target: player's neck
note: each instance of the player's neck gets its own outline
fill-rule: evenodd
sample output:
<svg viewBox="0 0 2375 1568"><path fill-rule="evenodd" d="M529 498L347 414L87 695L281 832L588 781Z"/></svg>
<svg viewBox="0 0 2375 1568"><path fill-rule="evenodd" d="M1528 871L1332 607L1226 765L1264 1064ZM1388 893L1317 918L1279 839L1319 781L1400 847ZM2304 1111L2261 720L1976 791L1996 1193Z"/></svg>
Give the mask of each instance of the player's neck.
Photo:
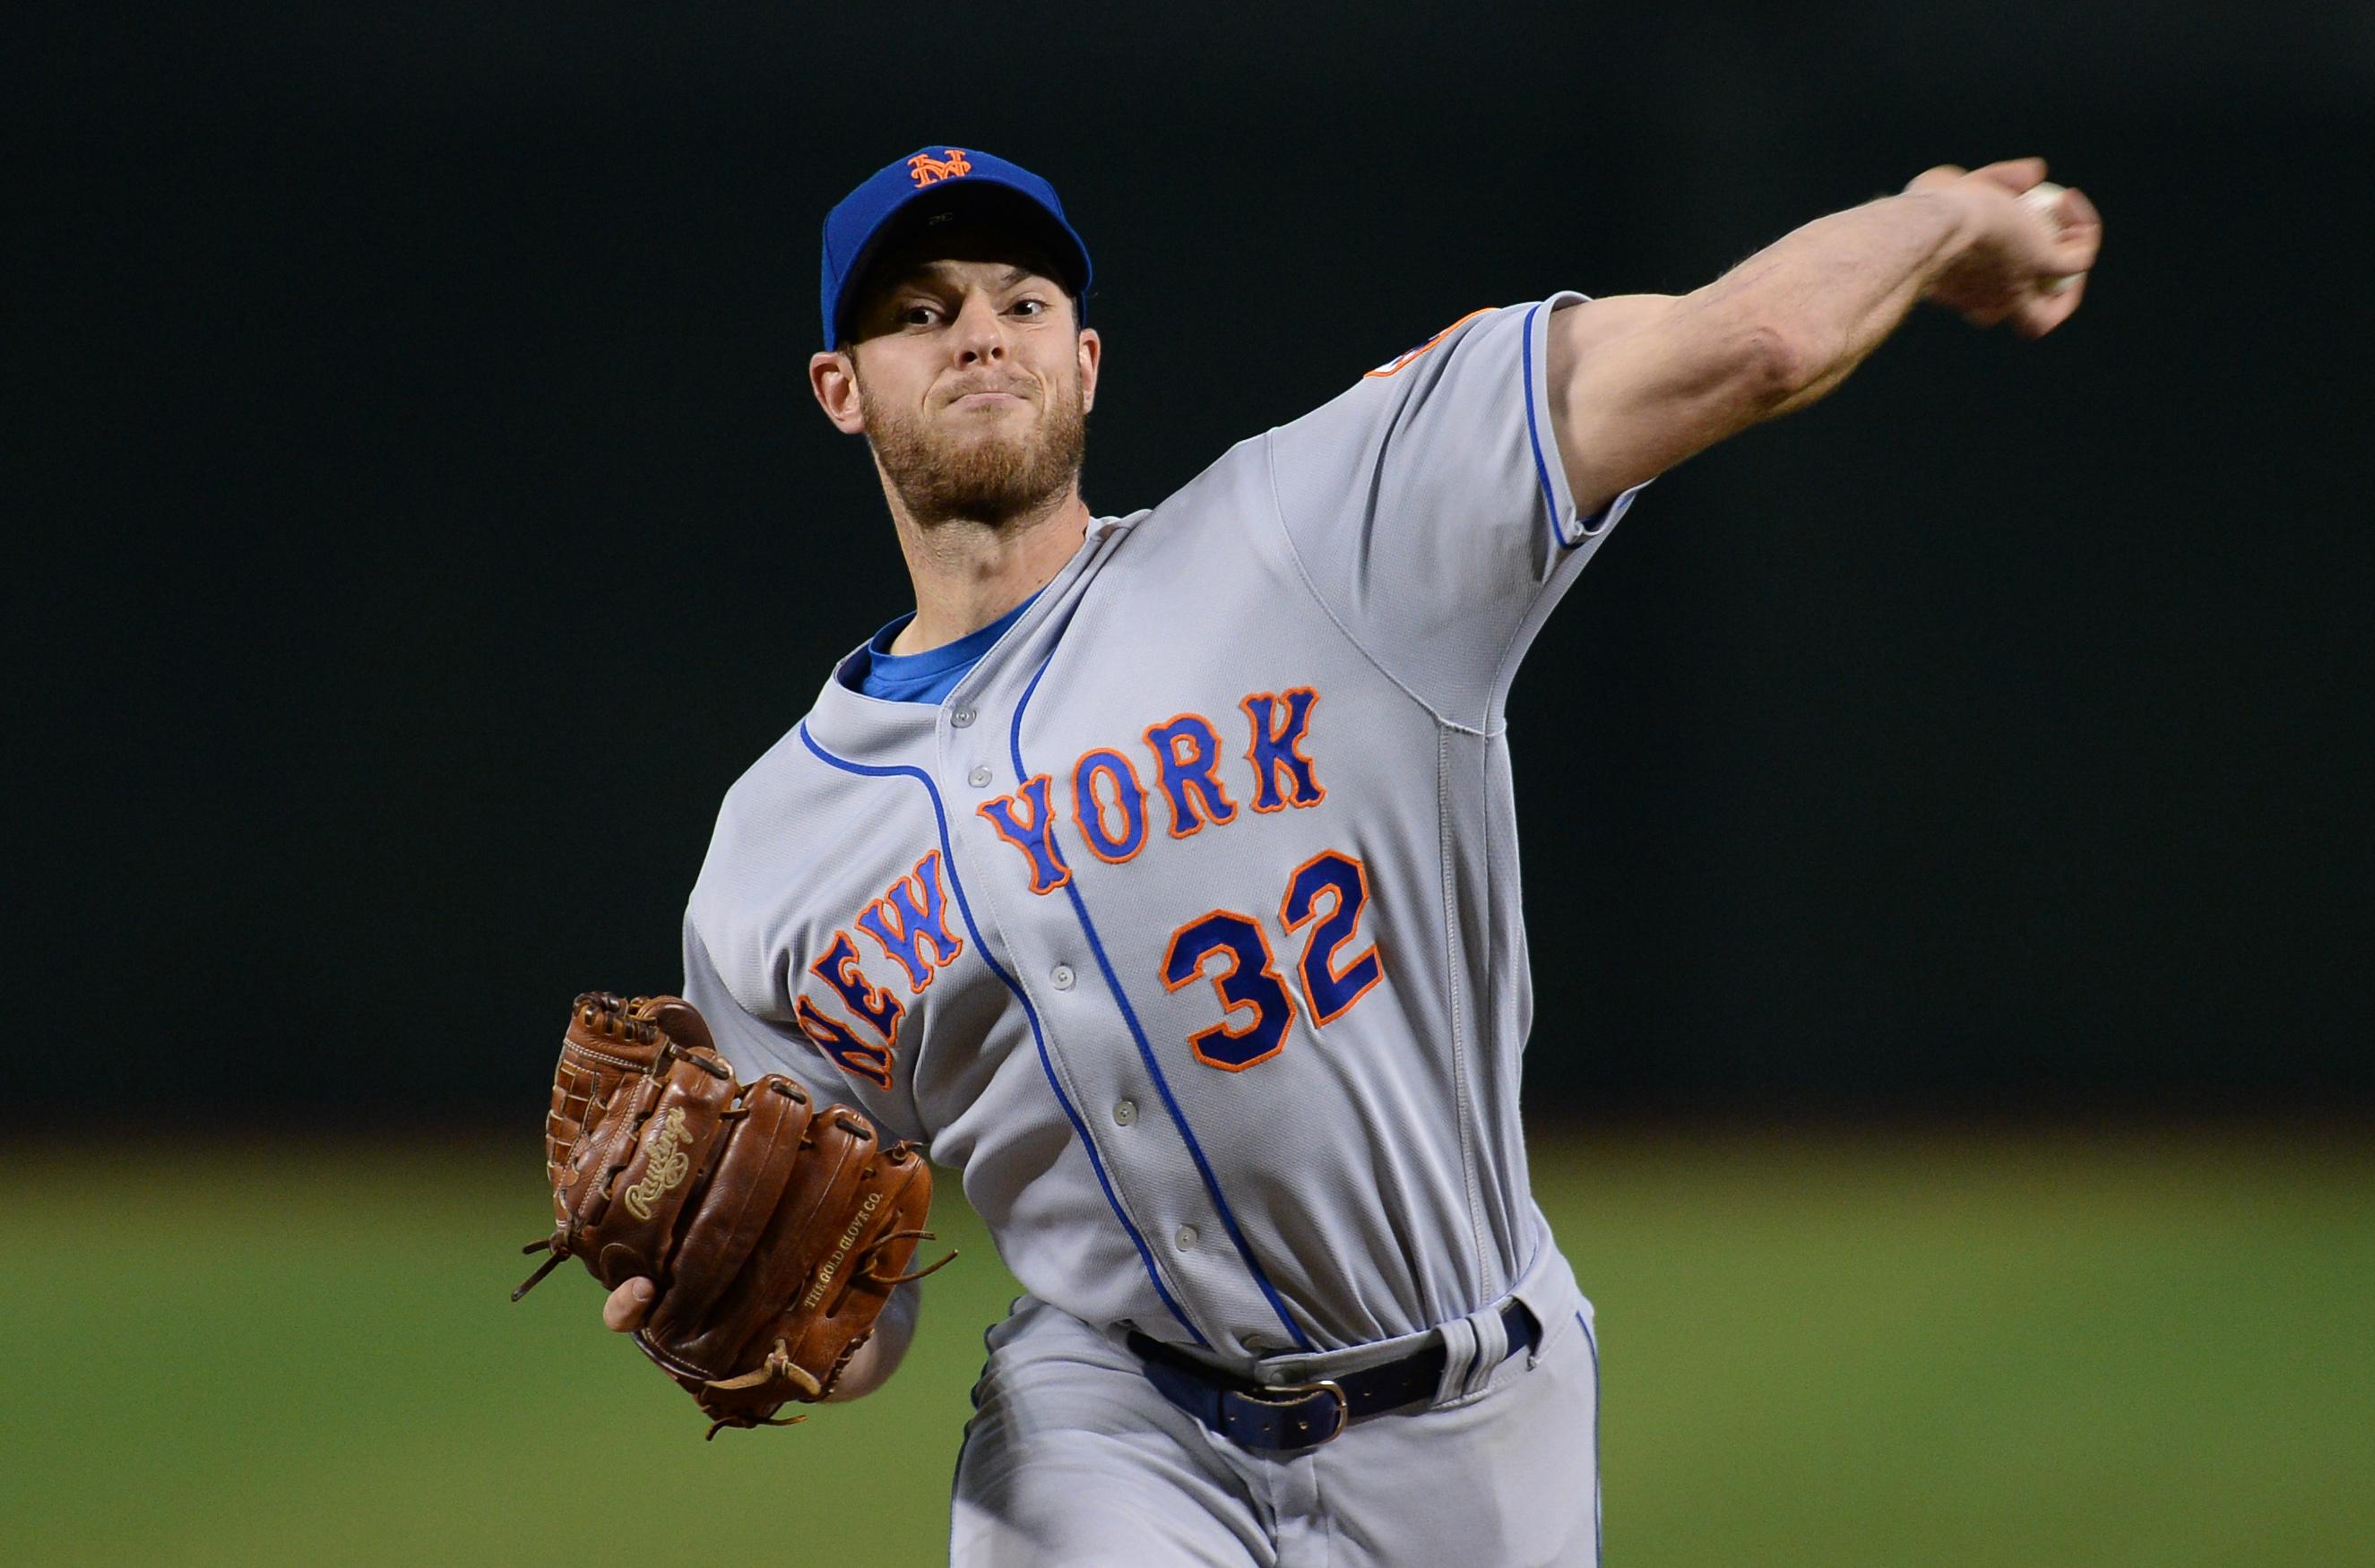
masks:
<svg viewBox="0 0 2375 1568"><path fill-rule="evenodd" d="M899 540L914 584L916 614L893 640L891 651L898 655L917 653L950 643L999 619L1049 583L1076 554L1092 517L1075 484L1042 511L993 525L951 518L927 525L918 522L892 496L892 505Z"/></svg>

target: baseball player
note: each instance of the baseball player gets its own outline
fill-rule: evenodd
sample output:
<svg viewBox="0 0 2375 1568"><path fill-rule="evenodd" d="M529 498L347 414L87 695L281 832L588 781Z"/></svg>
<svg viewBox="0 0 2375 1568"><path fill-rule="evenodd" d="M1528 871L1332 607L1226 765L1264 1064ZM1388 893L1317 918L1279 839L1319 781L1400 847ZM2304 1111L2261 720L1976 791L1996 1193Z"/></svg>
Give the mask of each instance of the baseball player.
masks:
<svg viewBox="0 0 2375 1568"><path fill-rule="evenodd" d="M1095 516L1078 482L1103 346L1084 319L1092 261L1047 182L977 149L934 145L868 178L826 217L814 397L838 430L867 438L913 584L914 607L838 663L806 715L729 790L684 920L685 989L741 1074L785 1073L823 1101L849 1102L956 1173L1027 1293L992 1331L954 1485L951 1556L962 1564L1589 1563L1599 1557L1595 1316L1530 1196L1518 1090L1532 1011L1503 704L1521 656L1556 603L1652 477L1732 432L1823 397L1924 298L2037 336L2077 309L2101 227L2085 196L2045 185L2039 160L1929 170L1899 195L1816 219L1687 296L1551 297L1470 313L1297 420L1247 439L1153 509ZM851 1397L888 1377L913 1331L916 1287L906 1286L837 1391ZM642 1279L611 1294L605 1321L632 1326L654 1295Z"/></svg>

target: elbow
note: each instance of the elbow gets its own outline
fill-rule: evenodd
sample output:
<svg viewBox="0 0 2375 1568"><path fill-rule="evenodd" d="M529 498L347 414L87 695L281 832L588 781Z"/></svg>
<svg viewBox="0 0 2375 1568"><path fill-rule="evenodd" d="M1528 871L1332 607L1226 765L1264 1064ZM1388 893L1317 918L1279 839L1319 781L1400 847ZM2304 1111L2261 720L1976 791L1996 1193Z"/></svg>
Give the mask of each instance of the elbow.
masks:
<svg viewBox="0 0 2375 1568"><path fill-rule="evenodd" d="M1743 401L1759 411L1770 411L1787 405L1815 384L1822 375L1821 355L1802 330L1779 323L1766 321L1752 324L1746 331L1739 360L1739 374Z"/></svg>

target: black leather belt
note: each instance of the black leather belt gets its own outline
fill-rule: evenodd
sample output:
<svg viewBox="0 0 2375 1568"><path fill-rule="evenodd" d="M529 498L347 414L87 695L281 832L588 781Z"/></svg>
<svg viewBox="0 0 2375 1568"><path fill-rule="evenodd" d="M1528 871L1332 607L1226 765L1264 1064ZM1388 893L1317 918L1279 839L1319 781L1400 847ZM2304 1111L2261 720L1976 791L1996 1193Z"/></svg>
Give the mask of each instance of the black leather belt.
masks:
<svg viewBox="0 0 2375 1568"><path fill-rule="evenodd" d="M1211 1367L1176 1349L1132 1330L1125 1343L1142 1361L1148 1379L1168 1401L1222 1436L1248 1449L1296 1452L1320 1446L1339 1435L1353 1421L1434 1397L1440 1385L1448 1352L1439 1339L1402 1358L1323 1381L1268 1386ZM1530 1312L1514 1297L1500 1313L1511 1356L1539 1343L1539 1328Z"/></svg>

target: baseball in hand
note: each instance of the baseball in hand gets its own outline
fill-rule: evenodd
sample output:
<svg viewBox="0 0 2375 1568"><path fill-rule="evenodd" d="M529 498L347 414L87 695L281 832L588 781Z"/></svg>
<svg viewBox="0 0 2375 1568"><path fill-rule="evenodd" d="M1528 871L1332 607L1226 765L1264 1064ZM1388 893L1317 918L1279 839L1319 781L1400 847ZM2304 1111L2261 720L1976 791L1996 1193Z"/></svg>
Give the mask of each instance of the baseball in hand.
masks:
<svg viewBox="0 0 2375 1568"><path fill-rule="evenodd" d="M2057 209L2065 187L2050 181L2041 181L2021 195L2020 200L2051 226L2057 239L2060 235L2062 228ZM2071 274L2046 279L2038 286L2039 292L2050 295L2062 293L2074 285L2078 275Z"/></svg>

